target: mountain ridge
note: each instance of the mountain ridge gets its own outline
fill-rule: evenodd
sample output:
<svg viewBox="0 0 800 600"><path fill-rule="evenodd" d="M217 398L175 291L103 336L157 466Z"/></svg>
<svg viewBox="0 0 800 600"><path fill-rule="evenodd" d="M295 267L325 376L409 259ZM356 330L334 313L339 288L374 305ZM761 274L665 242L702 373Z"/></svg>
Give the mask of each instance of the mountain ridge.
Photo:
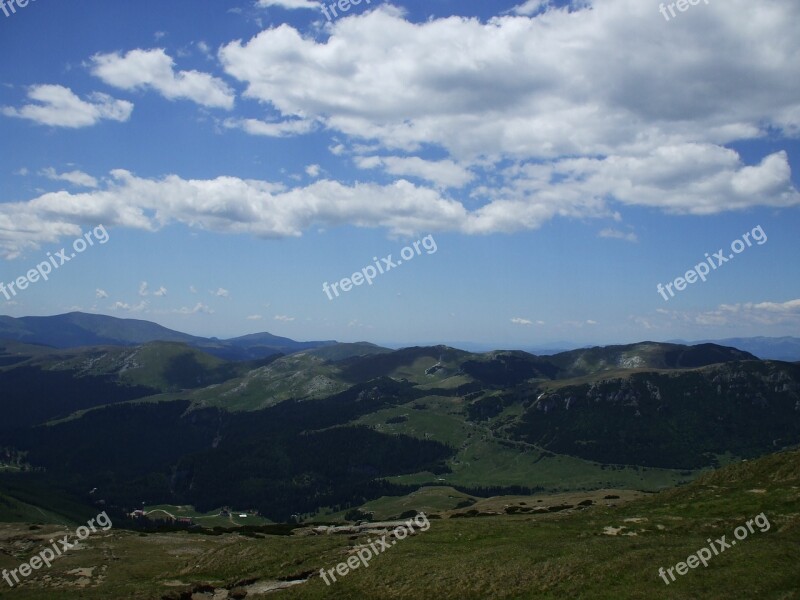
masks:
<svg viewBox="0 0 800 600"><path fill-rule="evenodd" d="M20 317L0 316L0 340L11 340L24 343L50 346L59 349L114 345L119 346L133 346L156 341L184 343L214 356L228 360L255 360L278 354L284 354L335 345L335 340L301 342L264 332L250 334L224 340L200 337L170 329L150 321L79 312L71 312L52 316L32 316Z"/></svg>

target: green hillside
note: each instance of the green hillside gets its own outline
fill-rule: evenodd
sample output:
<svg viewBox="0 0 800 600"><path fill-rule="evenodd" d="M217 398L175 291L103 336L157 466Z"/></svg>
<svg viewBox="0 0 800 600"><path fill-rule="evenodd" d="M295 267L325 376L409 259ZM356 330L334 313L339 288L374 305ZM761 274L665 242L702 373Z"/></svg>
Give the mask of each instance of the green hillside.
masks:
<svg viewBox="0 0 800 600"><path fill-rule="evenodd" d="M323 359L335 362L354 357L365 356L375 354L385 354L393 351L368 342L357 342L355 343L340 343L311 350L308 353Z"/></svg>
<svg viewBox="0 0 800 600"><path fill-rule="evenodd" d="M37 572L13 592L15 599L78 598L177 599L203 593L219 598L255 598L268 589L284 588L281 598L316 599L440 598L444 600L520 599L641 600L652 598L704 600L799 597L800 573L795 567L800 556L800 451L795 450L724 468L683 487L631 501L610 499L616 494L571 497L542 495L484 499L471 496L479 510L457 509L468 517L452 518L453 510L441 504L442 498L459 494L442 490L396 506L411 509L426 507L429 526L392 546L329 586L319 577L320 569L329 570L377 537L368 531L315 536L312 529L298 529L291 536L226 533L212 537L186 533L136 534L118 528L89 538L83 551L65 556L46 571ZM15 568L27 554L16 549L26 539L31 552L62 529L48 528L37 531L7 525L0 528L0 568ZM729 547L681 576L674 566L724 536ZM750 521L754 531L732 545L736 530ZM666 585L658 570L672 567L676 580Z"/></svg>

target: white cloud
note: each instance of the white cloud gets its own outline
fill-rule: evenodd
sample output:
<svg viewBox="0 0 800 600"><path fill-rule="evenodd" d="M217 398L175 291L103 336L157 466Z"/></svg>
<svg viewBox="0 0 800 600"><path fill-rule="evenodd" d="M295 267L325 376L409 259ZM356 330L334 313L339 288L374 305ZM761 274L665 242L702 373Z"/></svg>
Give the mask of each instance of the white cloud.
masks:
<svg viewBox="0 0 800 600"><path fill-rule="evenodd" d="M782 302L774 302L770 301L723 304L711 310L691 311L656 309L661 327L672 326L676 323L683 324L687 326L722 327L735 328L738 332L743 327L749 327L763 336L764 328L774 327L777 335L786 335L786 326L800 327L800 299L793 299Z"/></svg>
<svg viewBox="0 0 800 600"><path fill-rule="evenodd" d="M197 288L193 285L190 285L189 288L190 293L195 294L199 293L198 292Z"/></svg>
<svg viewBox="0 0 800 600"><path fill-rule="evenodd" d="M321 6L320 2L313 0L258 0L257 6L262 7L270 7L275 6L287 9L317 9Z"/></svg>
<svg viewBox="0 0 800 600"><path fill-rule="evenodd" d="M611 228L605 228L599 232L599 237L603 238L618 239L627 241L632 242L638 242L638 238L636 234L631 232L627 233Z"/></svg>
<svg viewBox="0 0 800 600"><path fill-rule="evenodd" d="M791 314L795 314L800 315L800 299L794 299L783 303L763 302L756 304L746 304L745 308L774 313Z"/></svg>
<svg viewBox="0 0 800 600"><path fill-rule="evenodd" d="M612 203L655 208L671 214L709 215L761 206L787 207L800 205L800 194L792 182L787 153L781 151L769 156L756 167L745 166L736 151L712 145L684 144L679 146L666 146L640 157L571 158L513 167L504 171L505 186L481 189L480 193L491 197L492 201L473 212L468 231L487 233L537 228L544 222L558 216L585 217L613 217ZM735 184L738 175L746 170L749 181L760 181L759 194L748 193L756 187L751 185L747 193ZM784 178L780 181L776 175L779 171Z"/></svg>
<svg viewBox="0 0 800 600"><path fill-rule="evenodd" d="M75 194L65 191L45 194L28 202L0 203L0 253L8 258L16 256L25 249L36 249L42 242L55 242L63 236L81 235L81 223L88 221L153 231L175 221L200 230L246 234L267 238L295 237L312 227L334 227L350 223L362 227L384 227L400 235L410 235L431 229L458 229L467 221L467 211L460 203L443 197L436 192L401 180L385 186L358 183L350 186L327 180L288 190L283 185L263 181L224 177L208 180L185 180L173 175L157 180L139 178L124 170L114 170L105 189Z"/></svg>
<svg viewBox="0 0 800 600"><path fill-rule="evenodd" d="M80 187L97 188L98 184L97 179L85 173L78 170L62 173L57 173L55 169L51 167L49 167L42 170L41 174L49 179L56 180L66 181Z"/></svg>
<svg viewBox="0 0 800 600"><path fill-rule="evenodd" d="M206 305L202 303L198 302L193 308L183 307L172 312L184 315L201 314L213 314L214 312L211 308Z"/></svg>
<svg viewBox="0 0 800 600"><path fill-rule="evenodd" d="M510 319L512 323L520 325L524 325L527 326L534 325L532 321L527 319L516 317L518 318L514 318Z"/></svg>
<svg viewBox="0 0 800 600"><path fill-rule="evenodd" d="M226 298L230 297L230 295L229 291L225 289L220 287L215 291L210 291L211 294L217 297L222 297Z"/></svg>
<svg viewBox="0 0 800 600"><path fill-rule="evenodd" d="M287 120L280 122L267 122L254 119L227 119L222 123L226 128L233 129L240 129L252 135L280 138L308 133L312 131L314 127L314 120L297 119Z"/></svg>
<svg viewBox="0 0 800 600"><path fill-rule="evenodd" d="M289 322L293 321L296 319L294 317L290 317L285 315L276 315L275 314L274 319L278 321Z"/></svg>
<svg viewBox="0 0 800 600"><path fill-rule="evenodd" d="M109 297L108 293L105 290L98 288L95 293L96 294L96 298L100 299L104 299Z"/></svg>
<svg viewBox="0 0 800 600"><path fill-rule="evenodd" d="M255 321L259 320L263 320L263 316L261 315L255 314L257 315L251 315L246 317L247 320Z"/></svg>
<svg viewBox="0 0 800 600"><path fill-rule="evenodd" d="M779 152L767 156L759 165L744 167L733 175L731 185L734 192L742 196L780 193L785 186L785 182L791 179L791 169L785 152Z"/></svg>
<svg viewBox="0 0 800 600"><path fill-rule="evenodd" d="M312 122L347 139L348 146L371 148L373 156L356 159L360 168L381 168L397 176L422 177L440 187L457 187L470 181L470 172L461 165L511 163L496 186L486 185L471 196L489 198L457 226L466 233L508 232L536 228L553 217L610 217L618 212L612 204L652 207L673 214L706 215L761 206L783 207L800 205L786 153L779 149L756 164L745 164L739 154L725 145L736 141L800 135L799 42L792 25L800 19L800 4L791 0L774 0L756 5L747 0L708 5L675 27L666 27L657 10L639 0L587 0L559 8L534 0L515 7L516 16L502 16L485 21L455 16L412 23L398 10L386 5L333 22L324 37L308 36L285 24L224 46L218 55L227 73L246 84L245 96L274 107L284 119ZM424 147L439 148L450 156L437 162L416 157L381 156L383 148L414 152ZM265 134L288 134L289 129L272 123ZM343 142L328 148L336 155L346 152Z"/></svg>
<svg viewBox="0 0 800 600"><path fill-rule="evenodd" d="M415 177L429 181L442 188L452 187L457 188L462 187L473 180L475 176L466 169L451 160L442 160L436 161L424 160L418 157L373 156L369 157L359 157L354 160L359 168L366 169L381 167L388 173L399 176L408 176Z"/></svg>
<svg viewBox="0 0 800 600"><path fill-rule="evenodd" d="M139 296L144 297L149 295L148 283L144 281L140 283L140 284L138 292Z"/></svg>
<svg viewBox="0 0 800 600"><path fill-rule="evenodd" d="M712 3L672 28L651 5L640 0L586 0L531 16L502 16L483 22L475 18L449 17L411 23L396 9L386 5L333 22L327 37L308 36L286 24L261 32L250 40L230 42L218 52L227 73L246 84L245 95L275 107L284 117L320 118L328 129L366 140L377 140L386 148L416 149L425 144L440 146L458 159L485 156L551 159L560 156L636 155L662 146L692 142L720 144L767 135L771 130L794 131L800 127L798 42L794 26L800 17L800 4L792 0L772 0L756 4L746 0ZM535 1L517 8L526 14L541 7Z"/></svg>
<svg viewBox="0 0 800 600"><path fill-rule="evenodd" d="M211 47L207 43L203 41L198 41L196 45L198 49L204 56L210 60L214 58L214 57L211 51Z"/></svg>
<svg viewBox="0 0 800 600"><path fill-rule="evenodd" d="M598 324L596 321L589 319L588 320L582 321L568 320L563 322L563 325L576 328L582 328L585 326L593 326Z"/></svg>
<svg viewBox="0 0 800 600"><path fill-rule="evenodd" d="M164 286L160 286L159 289L154 292L153 291L153 295L158 297L162 297L167 295L167 290Z"/></svg>
<svg viewBox="0 0 800 600"><path fill-rule="evenodd" d="M135 313L142 312L146 310L148 306L148 302L143 300L137 304L133 305L124 302L118 301L108 308L113 311L120 310Z"/></svg>
<svg viewBox="0 0 800 600"><path fill-rule="evenodd" d="M20 108L2 107L1 112L6 116L31 120L39 124L57 127L78 128L94 125L102 120L128 121L135 105L123 100L117 100L108 95L97 92L89 95L87 100L83 100L66 87L58 85L34 85L28 89L28 99L38 103L25 105Z"/></svg>
<svg viewBox="0 0 800 600"><path fill-rule="evenodd" d="M307 175L313 178L317 178L321 171L320 165L316 164L313 164L306 166L305 171Z"/></svg>
<svg viewBox="0 0 800 600"><path fill-rule="evenodd" d="M161 179L143 179L121 169L112 171L104 189L75 193L64 191L43 194L29 201L0 203L0 254L12 259L27 249L37 249L41 243L58 241L63 236L81 236L81 224L87 221L150 231L175 223L213 232L247 234L265 238L296 237L313 228L331 228L344 225L386 229L397 235L415 235L421 232L454 231L469 234L486 234L535 229L554 217L614 217L611 202L656 208L674 214L711 214L760 206L785 207L800 205L800 195L789 178L777 185L771 176L759 195L737 193L731 182L746 167L734 151L710 146L688 145L665 150L650 157L631 159L566 159L545 165L539 164L513 167L502 172L507 184L476 192L477 196L491 193L491 201L482 205L470 200L471 209L437 191L401 179L389 184L359 183L348 185L325 179L289 189L283 184L224 176L209 180L187 180L171 174ZM787 155L781 151L761 163L771 173L776 162L788 163Z"/></svg>
<svg viewBox="0 0 800 600"><path fill-rule="evenodd" d="M548 6L550 0L528 0L520 5L514 7L511 12L518 15L532 16Z"/></svg>
<svg viewBox="0 0 800 600"><path fill-rule="evenodd" d="M148 50L138 49L130 51L123 56L118 53L97 54L92 57L92 74L98 77L107 84L120 89L129 90L149 88L154 89L167 99L187 99L206 107L233 109L236 94L224 81L209 74L196 71L176 71L173 60L162 48Z"/></svg>

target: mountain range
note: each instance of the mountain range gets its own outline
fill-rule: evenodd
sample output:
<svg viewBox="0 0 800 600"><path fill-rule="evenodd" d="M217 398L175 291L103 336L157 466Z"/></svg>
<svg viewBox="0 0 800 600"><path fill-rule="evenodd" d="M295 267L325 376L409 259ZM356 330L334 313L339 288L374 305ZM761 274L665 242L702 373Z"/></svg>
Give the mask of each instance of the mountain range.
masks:
<svg viewBox="0 0 800 600"><path fill-rule="evenodd" d="M284 354L332 345L334 341L300 342L266 333L256 333L226 340L199 337L172 330L148 321L132 319L122 319L96 314L74 312L55 316L14 318L0 315L0 339L51 346L57 348L70 348L107 345L130 346L156 341L184 343L212 355L229 360L249 360L263 358L276 354Z"/></svg>
<svg viewBox="0 0 800 600"><path fill-rule="evenodd" d="M446 484L469 492L562 491L613 487L654 491L686 482L710 468L800 444L800 364L763 360L743 350L714 344L683 345L652 342L578 349L542 357L520 351L470 352L442 345L391 350L367 343L297 342L263 334L223 341L187 336L149 323L74 313L53 318L0 319L0 390L0 493L13 482L14 489L48 489L50 496L72 502L96 502L122 512L141 503L190 505L202 511L230 505L253 508L272 520L311 519L355 509L382 496L404 496L425 486Z"/></svg>
<svg viewBox="0 0 800 600"><path fill-rule="evenodd" d="M0 316L0 339L65 348L107 345L129 346L155 341L182 342L218 357L230 360L249 360L263 358L278 353L285 354L338 344L333 340L301 342L264 332L251 334L225 340L195 336L170 329L148 321L133 319L122 319L103 315L74 312L55 316L14 318L9 316ZM765 337L731 338L720 340L707 339L691 342L684 340L670 340L666 342L682 345L711 344L738 348L766 360L800 361L800 338L785 336L775 338ZM565 341L542 345L532 345L518 348L525 352L542 355L553 355L573 349L586 348ZM474 352L487 352L499 347L462 341L457 347Z"/></svg>
<svg viewBox="0 0 800 600"><path fill-rule="evenodd" d="M705 340L694 343L711 343L728 346L732 346L749 352L762 359L769 360L800 361L800 338L787 336L774 338L775 337L769 337L729 338L721 340Z"/></svg>

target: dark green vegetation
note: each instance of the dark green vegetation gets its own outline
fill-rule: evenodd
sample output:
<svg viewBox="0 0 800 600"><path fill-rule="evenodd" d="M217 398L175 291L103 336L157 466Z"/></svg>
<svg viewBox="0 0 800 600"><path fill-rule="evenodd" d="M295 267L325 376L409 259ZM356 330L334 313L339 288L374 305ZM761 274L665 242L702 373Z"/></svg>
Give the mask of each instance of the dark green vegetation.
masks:
<svg viewBox="0 0 800 600"><path fill-rule="evenodd" d="M693 469L716 464L716 456L729 452L738 457L757 457L772 445L778 448L797 443L800 414L798 401L800 365L751 361L710 366L684 373L649 372L560 387L546 392L532 404L512 430L515 436L553 451L611 463L638 464L648 466Z"/></svg>
<svg viewBox="0 0 800 600"><path fill-rule="evenodd" d="M183 532L144 535L119 529L93 535L83 544L85 548L57 560L51 569L37 572L21 587L0 592L5 597L23 600L58 598L153 600L187 598L205 592L217 598L267 598L261 592L296 581L301 582L278 593L280 598L404 599L481 600L489 599L548 600L686 599L703 600L756 598L794 600L800 597L800 514L800 451L795 450L725 467L687 485L632 501L603 499L618 494L583 494L481 499L472 505L484 516L449 518L455 514L469 514L470 508L436 510L429 494L402 505L427 508L431 527L402 541L328 587L319 576L319 569L331 569L376 535L367 532L314 536L309 528L268 533L268 528L206 536ZM31 531L27 525L0 525L0 569L16 568L57 535L69 533L72 529L47 526ZM657 569L671 567L725 534L731 542L734 530L763 512L771 527L764 533L758 527L750 536L666 586Z"/></svg>

